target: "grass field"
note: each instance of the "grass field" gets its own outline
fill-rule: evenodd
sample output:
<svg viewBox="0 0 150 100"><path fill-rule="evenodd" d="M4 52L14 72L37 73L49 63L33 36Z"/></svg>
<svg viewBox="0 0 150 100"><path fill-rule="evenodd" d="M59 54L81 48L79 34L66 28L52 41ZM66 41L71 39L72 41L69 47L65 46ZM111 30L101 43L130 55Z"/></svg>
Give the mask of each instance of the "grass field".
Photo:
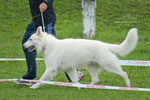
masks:
<svg viewBox="0 0 150 100"><path fill-rule="evenodd" d="M97 0L96 19L96 35L93 39L111 43L121 43L126 36L129 29L133 27L138 28L139 36L139 41L137 46L134 52L129 55L125 57L120 57L120 59L143 60L150 60L150 12L150 0L129 0L125 1L119 0ZM11 82L4 82L0 84L0 100L150 100L150 92L121 91L113 90L82 89L66 87L59 86L45 85L40 88L36 90L29 89L27 86L20 86L15 84ZM29 9L28 0L0 0L0 58L25 58L22 50L21 41L25 31L27 24L29 24L31 20L31 17ZM82 38L82 9L81 0L55 0L54 5L57 17L56 28L57 37L60 39L69 38ZM150 88L150 68L141 66L142 67L134 66L136 67L126 66L121 67L127 72L130 79L132 87ZM21 78L26 72L26 63L23 61L11 61L7 62L0 62L0 79L11 78ZM125 86L125 84L121 77L114 75L108 73L103 70L99 75L100 80L98 84L100 85ZM37 61L37 79L39 79L45 69L44 61ZM85 75L84 79L80 82L86 84L90 83L91 78L88 72L82 68L80 69ZM68 81L65 76L64 72L59 72L56 78L54 78L54 81L66 82ZM41 55L37 55L37 57L42 57Z"/></svg>

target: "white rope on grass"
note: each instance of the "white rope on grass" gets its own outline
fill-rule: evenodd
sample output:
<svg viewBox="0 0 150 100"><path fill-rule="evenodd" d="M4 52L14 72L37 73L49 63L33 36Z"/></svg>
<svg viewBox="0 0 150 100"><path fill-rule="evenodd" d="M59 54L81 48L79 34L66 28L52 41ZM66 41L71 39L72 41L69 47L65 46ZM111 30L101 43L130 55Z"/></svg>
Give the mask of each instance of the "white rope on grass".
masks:
<svg viewBox="0 0 150 100"><path fill-rule="evenodd" d="M72 87L85 88L89 88L100 89L104 89L117 90L121 90L136 91L150 91L150 88L141 88L127 87L112 86L97 85L93 85L83 84L76 84L72 83L60 82L46 81L32 80L28 80L20 79L20 81L34 82L38 83L49 84L53 85L66 86ZM0 82L17 81L19 79L0 79Z"/></svg>
<svg viewBox="0 0 150 100"><path fill-rule="evenodd" d="M127 66L150 66L150 61L134 60L118 60L120 61L120 65ZM0 58L0 61L23 61L27 59L24 58ZM45 60L42 58L36 58L36 60Z"/></svg>
<svg viewBox="0 0 150 100"><path fill-rule="evenodd" d="M25 61L27 59L23 58L0 58L0 61ZM36 58L36 60L45 60L42 58Z"/></svg>
<svg viewBox="0 0 150 100"><path fill-rule="evenodd" d="M150 61L146 61L138 60L118 60L120 61L120 65L129 66L150 66Z"/></svg>

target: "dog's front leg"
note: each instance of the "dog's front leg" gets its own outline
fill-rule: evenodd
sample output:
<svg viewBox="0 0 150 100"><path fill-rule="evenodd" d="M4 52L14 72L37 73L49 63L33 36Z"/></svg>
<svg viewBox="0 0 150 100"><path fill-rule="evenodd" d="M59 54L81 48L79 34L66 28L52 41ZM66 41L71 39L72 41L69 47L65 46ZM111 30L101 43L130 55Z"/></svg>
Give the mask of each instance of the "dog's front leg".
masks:
<svg viewBox="0 0 150 100"><path fill-rule="evenodd" d="M57 69L55 68L46 68L45 72L44 73L40 79L40 81L43 81L52 80L54 76L55 77L57 74ZM38 88L42 85L44 84L41 83L37 83L32 86L30 88L34 89Z"/></svg>

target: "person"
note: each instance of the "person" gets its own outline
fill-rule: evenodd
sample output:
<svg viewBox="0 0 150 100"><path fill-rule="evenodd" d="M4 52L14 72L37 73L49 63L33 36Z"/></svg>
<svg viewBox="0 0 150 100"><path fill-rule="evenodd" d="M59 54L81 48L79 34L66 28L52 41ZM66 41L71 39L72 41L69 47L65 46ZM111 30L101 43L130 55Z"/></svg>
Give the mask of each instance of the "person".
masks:
<svg viewBox="0 0 150 100"><path fill-rule="evenodd" d="M41 13L42 11L43 15L45 30L48 33L46 34L51 34L56 37L56 33L54 28L56 20L56 16L53 8L53 0L29 0L30 9L32 17L32 19L31 23L27 25L26 31L23 38L22 43L23 44L28 40L31 35L35 33L38 26L42 26L42 22ZM28 50L27 49L23 49L26 58L27 68L28 69L27 72L21 79L27 79L32 80L36 78L36 50L32 51L33 52L28 52ZM19 81L15 81L15 83L19 84L32 85L34 85L30 82L23 81L17 80ZM79 71L77 69L77 73L78 75L79 81L82 79L84 75ZM67 73L65 73L69 81L71 82L71 80Z"/></svg>

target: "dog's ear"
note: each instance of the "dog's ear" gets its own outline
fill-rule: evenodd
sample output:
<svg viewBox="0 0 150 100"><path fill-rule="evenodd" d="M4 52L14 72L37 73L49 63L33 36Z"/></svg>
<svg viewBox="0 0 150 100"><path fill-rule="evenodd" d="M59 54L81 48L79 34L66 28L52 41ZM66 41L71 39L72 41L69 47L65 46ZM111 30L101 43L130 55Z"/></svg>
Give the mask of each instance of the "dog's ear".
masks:
<svg viewBox="0 0 150 100"><path fill-rule="evenodd" d="M40 25L37 29L37 33L36 31L37 35L41 35L42 31L42 27Z"/></svg>

